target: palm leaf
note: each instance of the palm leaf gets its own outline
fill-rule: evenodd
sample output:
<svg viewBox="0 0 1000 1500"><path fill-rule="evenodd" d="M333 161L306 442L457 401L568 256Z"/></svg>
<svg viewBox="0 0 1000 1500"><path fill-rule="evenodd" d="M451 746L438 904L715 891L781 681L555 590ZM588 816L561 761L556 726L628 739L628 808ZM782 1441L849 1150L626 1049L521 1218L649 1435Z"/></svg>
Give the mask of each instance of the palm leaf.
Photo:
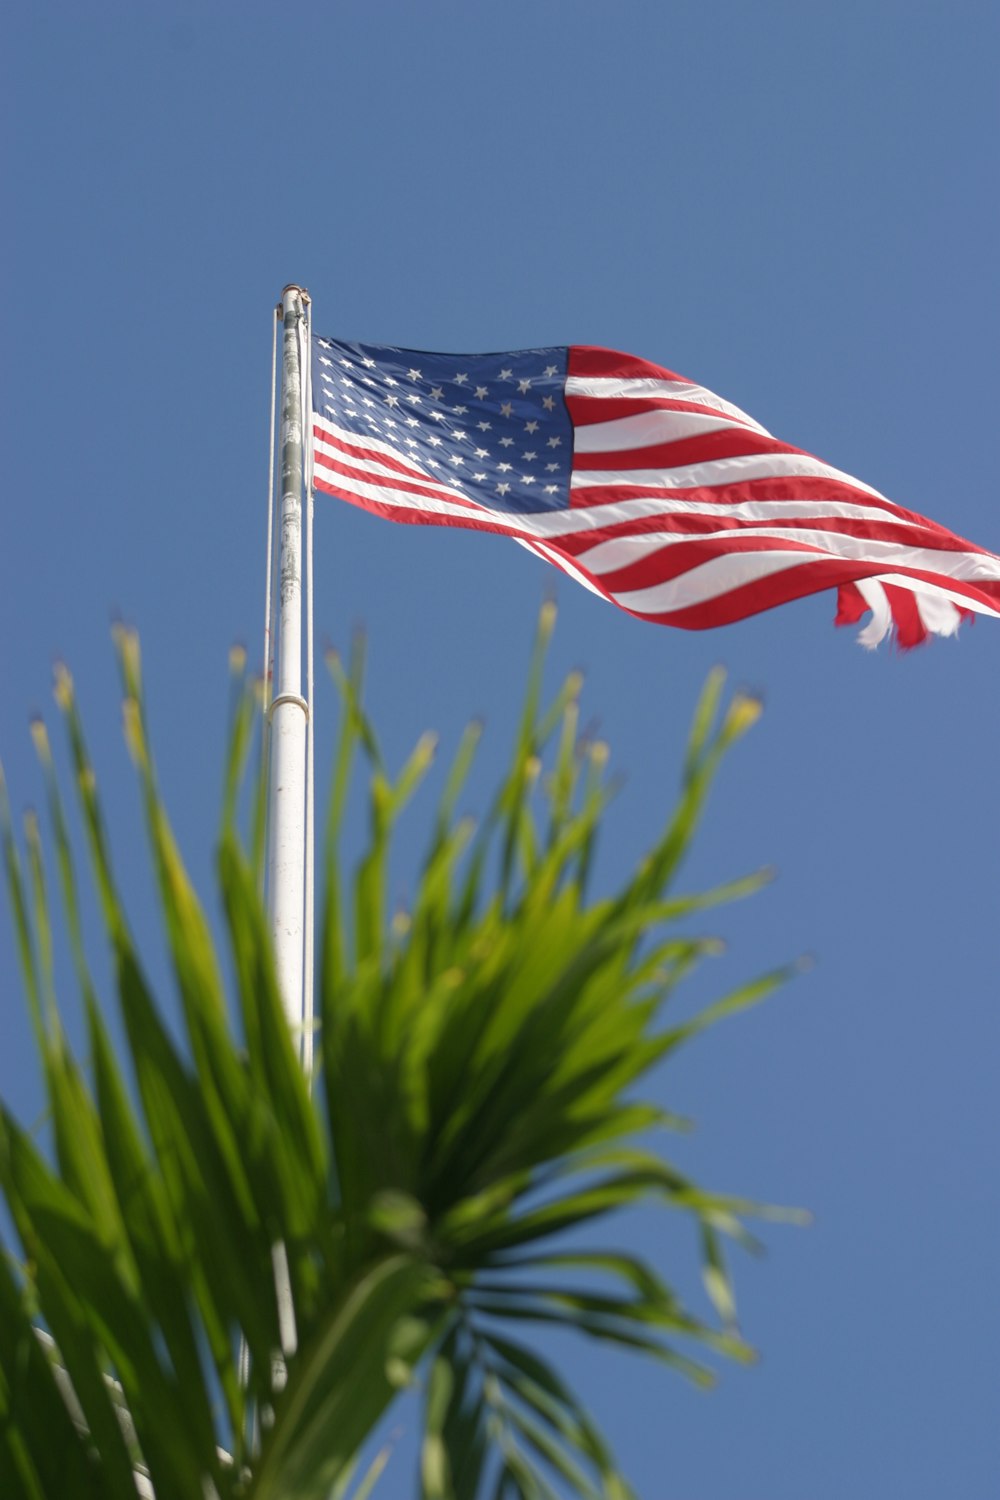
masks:
<svg viewBox="0 0 1000 1500"><path fill-rule="evenodd" d="M17 1236L18 1263L0 1268L0 1472L12 1493L49 1494L57 1460L76 1494L134 1495L137 1472L161 1500L195 1494L289 1500L349 1495L360 1456L400 1387L423 1380L426 1416L418 1482L424 1500L572 1494L627 1500L631 1494L593 1420L543 1354L522 1339L528 1328L559 1327L655 1358L706 1384L716 1358L752 1358L737 1330L723 1237L754 1247L746 1223L756 1205L698 1187L645 1142L651 1128L683 1124L641 1093L647 1076L691 1037L767 996L791 971L764 976L666 1029L658 1019L678 983L718 945L679 926L706 908L753 893L767 872L689 896L673 889L720 760L760 711L739 696L722 709L722 676L713 674L695 714L678 806L634 873L614 894L588 899L595 844L610 799L607 747L580 741L577 673L543 707L544 655L554 615L545 607L509 768L478 831L458 811L481 733L470 726L447 773L411 911L388 919L387 869L396 821L430 767L435 741L426 735L393 777L362 702L363 654L331 664L343 703L327 830L319 990L321 1066L313 1099L284 1016L259 889L260 787L251 792L249 853L237 825L258 702L252 685L236 680L217 869L235 986L228 996L211 928L185 871L156 783L135 637L118 632L127 737L137 766L167 942L181 1001L183 1039L174 1040L132 939L70 676L56 679L93 881L100 899L127 1055L118 1057L85 953L74 858L46 731L33 730L45 778L65 927L89 1028L88 1065L71 1056L54 991L54 932L39 834L29 821L25 867L0 794L3 849L15 929L48 1098L52 1152L37 1147L6 1111L0 1117L0 1182ZM621 1248L583 1248L573 1236L586 1224L643 1203L681 1211L695 1221L711 1318L686 1309L660 1271ZM357 756L369 765L369 836L350 880L339 844ZM380 1453L359 1485L367 1495L386 1460Z"/></svg>

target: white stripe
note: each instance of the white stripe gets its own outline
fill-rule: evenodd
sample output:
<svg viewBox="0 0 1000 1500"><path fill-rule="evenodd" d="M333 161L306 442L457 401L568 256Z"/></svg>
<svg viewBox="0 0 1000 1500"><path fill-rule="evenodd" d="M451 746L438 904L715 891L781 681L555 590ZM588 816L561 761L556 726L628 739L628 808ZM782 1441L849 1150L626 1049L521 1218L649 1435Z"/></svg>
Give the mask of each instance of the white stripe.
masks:
<svg viewBox="0 0 1000 1500"><path fill-rule="evenodd" d="M578 525L575 529L581 533L586 529L601 529L618 521L627 521L645 516L691 515L714 519L733 517L738 519L764 522L797 519L844 519L869 521L884 525L896 519L892 512L882 508L844 502L830 502L766 500L748 501L730 505L708 501L645 497L637 499L561 512L579 520L593 518L592 526ZM630 538L612 539L633 541L640 546L653 545L660 533L648 532ZM610 541L599 545L612 545ZM907 519L906 524L916 525Z"/></svg>
<svg viewBox="0 0 1000 1500"><path fill-rule="evenodd" d="M706 388L691 382L679 380L674 381L649 377L630 378L583 376L569 375L566 381L566 394L610 399L631 398L666 398L706 406L723 413L767 436L771 435L750 415Z"/></svg>
<svg viewBox="0 0 1000 1500"><path fill-rule="evenodd" d="M319 425L336 439L354 449L363 449L373 453L377 453L406 464L427 478L429 482L435 482L419 463L402 452L400 448L380 439L348 430L314 412L314 417ZM342 461L354 463L354 456L328 447L318 436L315 440L317 451L334 452Z"/></svg>
<svg viewBox="0 0 1000 1500"><path fill-rule="evenodd" d="M935 592L922 590L914 591L918 612L925 628L928 632L943 636L957 635L961 622L961 616L957 607L952 603Z"/></svg>
<svg viewBox="0 0 1000 1500"><path fill-rule="evenodd" d="M623 485L677 489L735 484L753 479L787 477L821 477L843 483L883 501L886 497L856 478L805 454L770 453L735 457L673 468L635 469L608 471L572 471L571 488L578 489Z"/></svg>
<svg viewBox="0 0 1000 1500"><path fill-rule="evenodd" d="M745 424L735 422L718 414L683 412L659 409L616 419L574 426L574 452L611 452L639 448L676 441L694 436L701 437L717 431L745 431Z"/></svg>
<svg viewBox="0 0 1000 1500"><path fill-rule="evenodd" d="M321 468L327 467L321 462L324 456L335 462L375 477L392 479L397 485L407 479L415 483L435 484L439 482L421 470L408 474L401 472L400 468L352 453L348 453L335 445L316 439L314 446L314 454Z"/></svg>
<svg viewBox="0 0 1000 1500"><path fill-rule="evenodd" d="M811 554L776 551L741 555L729 554L711 560L673 579L638 590L613 592L615 603L640 614L657 614L671 612L712 601L734 590L776 574L815 561ZM877 582L895 584L916 594L922 591L939 594L976 612L1000 617L1000 611L956 592L915 581L903 575L879 575ZM878 618L881 625L881 607L879 596L885 598L882 590L869 589L870 579L858 579L856 585L871 608L873 598L878 606ZM882 635L871 629L871 643L875 645Z"/></svg>
<svg viewBox="0 0 1000 1500"><path fill-rule="evenodd" d="M463 498L463 492L456 487L413 464L414 473L401 472L400 468L352 453L346 453L335 445L317 439L313 448L317 457L327 456L335 462L376 478L386 478L396 485L401 485L404 481L419 484L426 484L447 491L456 498Z"/></svg>
<svg viewBox="0 0 1000 1500"><path fill-rule="evenodd" d="M604 601L608 603L607 597L586 574L580 571L569 558L542 543L532 541L515 536L513 539L521 546L557 567Z"/></svg>
<svg viewBox="0 0 1000 1500"><path fill-rule="evenodd" d="M814 562L816 557L807 553L774 551L739 555L729 554L710 560L673 579L643 589L614 593L613 597L618 604L637 613L652 614L671 612L711 601L733 590L783 571Z"/></svg>
<svg viewBox="0 0 1000 1500"><path fill-rule="evenodd" d="M919 597L924 595L937 597L949 601L962 608L966 608L974 612L1000 619L1000 607L994 607L986 603L943 585L914 579L902 574L887 573L878 575L878 581L895 585L908 590ZM862 579L857 584L860 590Z"/></svg>
<svg viewBox="0 0 1000 1500"><path fill-rule="evenodd" d="M469 509L492 512L481 502L473 499L445 481L421 470L412 475L401 474L398 470L361 457L349 454L316 438L315 443L315 455L327 455L336 461L353 469L371 475L373 479L388 479L394 488L405 481L429 485L441 491L458 501L466 501ZM349 477L335 471L327 472L320 463L321 477L325 478L327 483L343 488L351 488L355 482ZM423 496L410 495L409 503L419 508L423 503Z"/></svg>
<svg viewBox="0 0 1000 1500"><path fill-rule="evenodd" d="M519 524L523 518L510 516L505 513L493 513L488 507L477 505L462 505L432 496L417 495L401 490L395 490L385 484L369 483L340 475L336 475L324 480L340 493L379 503L389 508L443 517L461 517L467 520L492 519L514 520L518 523L516 529L528 529Z"/></svg>
<svg viewBox="0 0 1000 1500"><path fill-rule="evenodd" d="M708 541L724 544L729 537L762 537L787 543L793 541L821 556L907 567L933 572L964 582L1000 581L1000 559L979 553L966 553L906 546L892 542L815 529L796 529L793 533L783 527L745 527L737 533L686 533L678 532L647 534L640 537L617 538L598 544L576 556L594 574L606 573L636 560L638 555L692 541ZM915 587L912 579L907 587Z"/></svg>
<svg viewBox="0 0 1000 1500"><path fill-rule="evenodd" d="M889 602L881 581L876 578L857 580L856 586L871 611L872 617L866 626L858 633L858 643L871 651L891 632L892 618Z"/></svg>

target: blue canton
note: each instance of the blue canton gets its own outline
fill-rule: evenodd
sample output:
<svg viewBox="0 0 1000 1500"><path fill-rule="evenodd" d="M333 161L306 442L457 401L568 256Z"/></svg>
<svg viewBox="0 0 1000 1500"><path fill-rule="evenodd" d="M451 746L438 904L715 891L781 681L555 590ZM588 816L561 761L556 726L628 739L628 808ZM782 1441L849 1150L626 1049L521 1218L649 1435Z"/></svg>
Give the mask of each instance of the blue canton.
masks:
<svg viewBox="0 0 1000 1500"><path fill-rule="evenodd" d="M568 507L573 442L572 427L564 399L567 359L566 347L533 349L499 354L447 355L323 338L313 338L313 406L321 416L361 441L379 440L434 479L453 487L470 500L510 514L540 512Z"/></svg>

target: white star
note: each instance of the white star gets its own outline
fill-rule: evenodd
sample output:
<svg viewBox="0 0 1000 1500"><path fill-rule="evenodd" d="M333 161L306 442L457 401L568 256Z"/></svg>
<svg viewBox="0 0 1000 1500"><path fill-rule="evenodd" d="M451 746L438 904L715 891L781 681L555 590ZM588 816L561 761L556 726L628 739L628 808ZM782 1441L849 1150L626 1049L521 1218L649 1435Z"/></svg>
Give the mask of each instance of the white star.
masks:
<svg viewBox="0 0 1000 1500"><path fill-rule="evenodd" d="M435 469L440 468L440 465L434 458L427 460L428 467Z"/></svg>
<svg viewBox="0 0 1000 1500"><path fill-rule="evenodd" d="M411 393L405 398L409 403L415 405L421 403L422 397L417 393Z"/></svg>
<svg viewBox="0 0 1000 1500"><path fill-rule="evenodd" d="M478 448L474 450L475 452L475 456L480 458L484 458L489 456L488 450Z"/></svg>
<svg viewBox="0 0 1000 1500"><path fill-rule="evenodd" d="M491 430L492 424L486 421L482 421L477 424L477 428L482 431L486 431Z"/></svg>
<svg viewBox="0 0 1000 1500"><path fill-rule="evenodd" d="M440 422L446 420L444 413L437 411L433 411L429 414L431 419Z"/></svg>
<svg viewBox="0 0 1000 1500"><path fill-rule="evenodd" d="M363 383L372 388L376 388L377 384L375 380L370 377L366 376L363 379Z"/></svg>
<svg viewBox="0 0 1000 1500"><path fill-rule="evenodd" d="M537 432L539 424L535 421L530 421L525 424L525 431L529 433Z"/></svg>
<svg viewBox="0 0 1000 1500"><path fill-rule="evenodd" d="M419 427L419 420L411 416L406 419L406 425L412 427Z"/></svg>
<svg viewBox="0 0 1000 1500"><path fill-rule="evenodd" d="M331 342L325 339L318 339L318 344L322 347L328 349L332 347Z"/></svg>
<svg viewBox="0 0 1000 1500"><path fill-rule="evenodd" d="M512 378L512 369L501 369L498 379L503 380L507 380Z"/></svg>
<svg viewBox="0 0 1000 1500"><path fill-rule="evenodd" d="M548 377L556 376L559 368L555 365L550 365L545 368L544 374Z"/></svg>
<svg viewBox="0 0 1000 1500"><path fill-rule="evenodd" d="M457 454L452 454L450 460L455 465L462 465L464 462L464 456Z"/></svg>
<svg viewBox="0 0 1000 1500"><path fill-rule="evenodd" d="M527 392L530 388L532 382L530 378L526 378L518 381L519 390L522 394Z"/></svg>
<svg viewBox="0 0 1000 1500"><path fill-rule="evenodd" d="M554 410L555 404L554 398L550 396L543 397L543 409L550 411Z"/></svg>
<svg viewBox="0 0 1000 1500"><path fill-rule="evenodd" d="M399 403L399 397L393 394L390 394L385 397L386 404L391 407L396 407ZM367 397L366 399L366 405L367 403Z"/></svg>
<svg viewBox="0 0 1000 1500"><path fill-rule="evenodd" d="M469 377L467 373L458 373L454 378L454 384L462 385L467 382Z"/></svg>
<svg viewBox="0 0 1000 1500"><path fill-rule="evenodd" d="M550 463L546 465L546 472L553 472L558 471L559 467L560 467L558 463Z"/></svg>
<svg viewBox="0 0 1000 1500"><path fill-rule="evenodd" d="M500 463L498 466L498 471L506 473L511 471L512 465L508 463Z"/></svg>
<svg viewBox="0 0 1000 1500"><path fill-rule="evenodd" d="M330 403L325 403L325 410L331 414L335 414L335 407Z"/></svg>
<svg viewBox="0 0 1000 1500"><path fill-rule="evenodd" d="M387 375L385 378L385 382L388 386L393 387L399 383L392 377Z"/></svg>
<svg viewBox="0 0 1000 1500"><path fill-rule="evenodd" d="M434 434L431 434L428 439L429 444L435 447L441 445L441 438Z"/></svg>
<svg viewBox="0 0 1000 1500"><path fill-rule="evenodd" d="M488 394L488 388L485 386L477 386L475 389L475 394L477 398L481 400L486 398Z"/></svg>
<svg viewBox="0 0 1000 1500"><path fill-rule="evenodd" d="M363 357L363 363L366 368L376 368L376 361L369 357Z"/></svg>
<svg viewBox="0 0 1000 1500"><path fill-rule="evenodd" d="M506 447L512 446L514 441L511 437L505 437L500 439L500 445Z"/></svg>
<svg viewBox="0 0 1000 1500"><path fill-rule="evenodd" d="M527 450L521 455L525 461L531 461L537 457L537 453L532 450Z"/></svg>
<svg viewBox="0 0 1000 1500"><path fill-rule="evenodd" d="M412 438L406 438L406 443L409 448L414 449L418 448L418 444L416 440Z"/></svg>
<svg viewBox="0 0 1000 1500"><path fill-rule="evenodd" d="M341 358L340 363L342 367L349 369L352 367L352 363L349 359L345 358Z"/></svg>
<svg viewBox="0 0 1000 1500"><path fill-rule="evenodd" d="M395 421L387 417L384 424L386 429L393 429L398 425ZM368 419L373 425L378 426L374 418L369 417Z"/></svg>
<svg viewBox="0 0 1000 1500"><path fill-rule="evenodd" d="M533 475L528 474L522 476L523 483L527 484L531 484L535 482L535 479Z"/></svg>
<svg viewBox="0 0 1000 1500"><path fill-rule="evenodd" d="M548 446L553 449L561 446L561 438L557 436L548 439Z"/></svg>
<svg viewBox="0 0 1000 1500"><path fill-rule="evenodd" d="M544 486L544 493L549 494L553 494L558 493L558 487L552 484Z"/></svg>
<svg viewBox="0 0 1000 1500"><path fill-rule="evenodd" d="M508 402L503 402L500 407L501 414L505 417L510 418L512 415L512 403Z"/></svg>
<svg viewBox="0 0 1000 1500"><path fill-rule="evenodd" d="M510 487L509 483L503 482L499 482L496 487L498 492L501 496L505 496L509 491Z"/></svg>
<svg viewBox="0 0 1000 1500"><path fill-rule="evenodd" d="M466 415L468 408L462 405L457 405L452 408L452 412L457 415Z"/></svg>
<svg viewBox="0 0 1000 1500"><path fill-rule="evenodd" d="M325 366L332 367L333 361L324 356L319 356L319 363ZM329 348L329 345L324 346Z"/></svg>
<svg viewBox="0 0 1000 1500"><path fill-rule="evenodd" d="M433 387L430 393L432 398L439 401L443 395L443 389L440 387Z"/></svg>
<svg viewBox="0 0 1000 1500"><path fill-rule="evenodd" d="M480 472L478 473L474 473L472 477L475 481L480 482L484 481L488 476L484 473Z"/></svg>
<svg viewBox="0 0 1000 1500"><path fill-rule="evenodd" d="M423 378L421 370L415 369L411 369L406 373L411 380L419 380Z"/></svg>
<svg viewBox="0 0 1000 1500"><path fill-rule="evenodd" d="M452 432L452 437L459 441L464 440L468 435L463 431L455 428Z"/></svg>

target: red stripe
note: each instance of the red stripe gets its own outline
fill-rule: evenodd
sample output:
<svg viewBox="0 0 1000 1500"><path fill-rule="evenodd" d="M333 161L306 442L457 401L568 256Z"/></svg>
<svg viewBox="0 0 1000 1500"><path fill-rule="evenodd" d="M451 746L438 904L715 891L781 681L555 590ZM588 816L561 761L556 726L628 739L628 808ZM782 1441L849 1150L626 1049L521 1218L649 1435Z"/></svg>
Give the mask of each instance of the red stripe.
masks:
<svg viewBox="0 0 1000 1500"><path fill-rule="evenodd" d="M842 482L814 476L785 476L761 477L711 485L665 488L661 486L623 483L571 488L571 509L586 509L638 499L676 499L689 500L723 512L726 506L756 501L806 501L828 505L839 502L860 504L883 511L890 516L926 526L947 537L953 534L916 515L864 491L852 488Z"/></svg>
<svg viewBox="0 0 1000 1500"><path fill-rule="evenodd" d="M851 625L857 623L870 608L862 595L854 583L848 583L840 586L838 592L838 608L834 623L838 626Z"/></svg>
<svg viewBox="0 0 1000 1500"><path fill-rule="evenodd" d="M818 559L813 563L805 564L785 573L778 573L733 590L719 598L682 609L653 615L637 614L640 619L692 630L706 629L733 623L769 609L851 581L848 565L835 559Z"/></svg>
<svg viewBox="0 0 1000 1500"><path fill-rule="evenodd" d="M620 352L597 346L571 346L568 351L568 374L572 376L590 376L633 379L640 378L651 378L675 381L687 378L651 362Z"/></svg>
<svg viewBox="0 0 1000 1500"><path fill-rule="evenodd" d="M934 533L905 523L885 522L863 522L848 518L830 517L795 517L752 520L710 510L706 513L680 513L637 517L590 530L576 532L560 537L559 545L571 554L581 553L602 542L618 538L656 533L706 536L719 535L732 540L735 545L741 532L754 532L763 527L777 529L793 538L796 532L823 532L871 541L883 541L899 545L919 547L945 554L964 551L957 539L946 533L944 541ZM828 550L836 552L836 543L831 543Z"/></svg>
<svg viewBox="0 0 1000 1500"><path fill-rule="evenodd" d="M316 462L331 473L342 476L345 481L354 480L371 486L421 497L434 498L454 504L467 506L479 514L485 509L480 503L436 486L429 479L418 483L403 478L390 484L366 471L323 455L316 454ZM321 486L333 493L340 493L331 481ZM322 481L314 476L317 486Z"/></svg>
<svg viewBox="0 0 1000 1500"><path fill-rule="evenodd" d="M783 552L790 551L815 556L816 549L793 538L777 539L729 536L725 537L707 538L666 548L653 559L645 559L601 575L603 583L615 595L668 582L709 561L738 553ZM837 584L890 573L944 587L995 609L1000 608L1000 583L987 588L931 570L878 560L862 561L833 556L817 556L816 562L828 562L836 567L836 577L831 581ZM796 577L802 572L809 578L812 564L797 564L786 570Z"/></svg>
<svg viewBox="0 0 1000 1500"><path fill-rule="evenodd" d="M659 486L621 484L571 489L571 509L585 509L637 499L679 499L704 504L708 513L717 509L721 516L726 506L757 501L803 501L833 505L837 503L861 504L885 513L888 520L918 528L934 538L933 545L943 550L962 550L993 558L993 554L950 531L927 518L868 492L853 488L845 483L814 476L784 476L776 478L759 478L718 485L666 489ZM859 518L845 522L845 530L857 525L859 530L868 523ZM773 524L786 524L780 518Z"/></svg>
<svg viewBox="0 0 1000 1500"><path fill-rule="evenodd" d="M912 649L927 639L928 632L920 616L915 595L908 590L892 584L883 584L896 630L896 638L900 650Z"/></svg>
<svg viewBox="0 0 1000 1500"><path fill-rule="evenodd" d="M315 425L313 431L316 439L336 448L350 457L360 458L380 463L410 477L418 479L427 479L426 474L414 464L408 463L399 455L392 456L371 448L359 441L355 443L347 441L321 425ZM316 462L326 462L325 456L317 449L315 453Z"/></svg>
<svg viewBox="0 0 1000 1500"><path fill-rule="evenodd" d="M758 430L749 423L716 408L695 401L653 396L633 397L625 396L609 397L567 394L565 400L575 426L588 426L610 420L616 420L658 410L689 413L733 423L750 432Z"/></svg>
<svg viewBox="0 0 1000 1500"><path fill-rule="evenodd" d="M458 516L442 514L421 509L419 504L402 506L360 495L346 486L338 486L314 475L314 488L388 520L405 524L443 526L477 530L537 542L538 538L517 525L517 516L511 516L510 520L500 519L499 513L480 508ZM442 499L453 500L452 496L441 495Z"/></svg>
<svg viewBox="0 0 1000 1500"><path fill-rule="evenodd" d="M689 541L675 543L648 556L635 559L614 570L602 571L600 578L614 595L651 587L674 580L686 573L720 557L729 557L745 554L796 552L806 556L826 556L814 545L801 542L793 537L775 539L729 533L725 535L711 535ZM886 570L886 565L872 562L873 571ZM862 563L856 576L867 576L864 570L867 565ZM844 564L850 568L855 565L845 558Z"/></svg>

